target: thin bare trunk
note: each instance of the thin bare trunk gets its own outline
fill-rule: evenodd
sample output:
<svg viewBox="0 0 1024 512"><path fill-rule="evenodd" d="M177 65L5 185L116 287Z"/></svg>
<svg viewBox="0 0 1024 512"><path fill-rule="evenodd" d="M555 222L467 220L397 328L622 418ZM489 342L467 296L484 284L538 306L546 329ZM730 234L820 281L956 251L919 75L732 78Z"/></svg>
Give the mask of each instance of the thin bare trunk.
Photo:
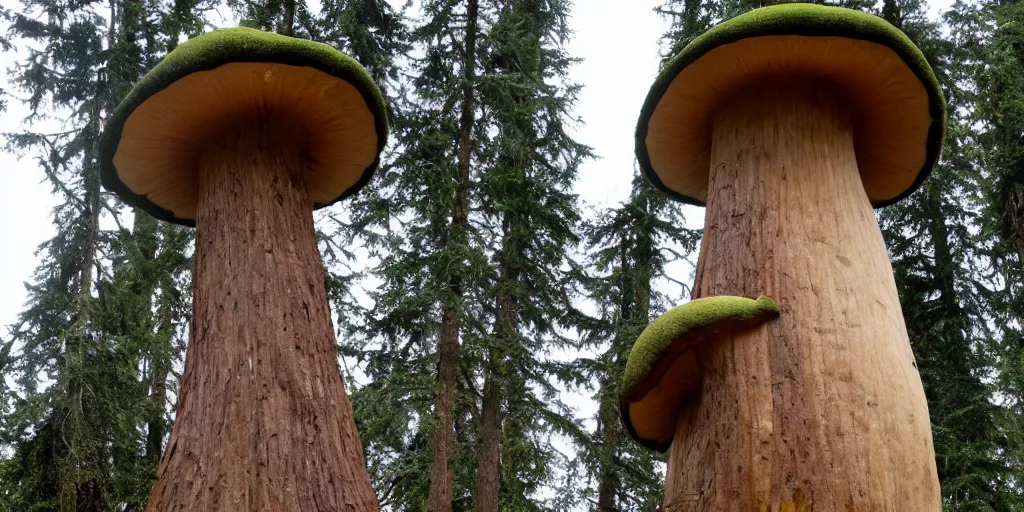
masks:
<svg viewBox="0 0 1024 512"><path fill-rule="evenodd" d="M147 425L146 452L146 457L155 464L159 462L162 452L165 429L163 415L166 405L166 378L171 366L164 361L151 360L152 367L151 386L149 399L151 408Z"/></svg>
<svg viewBox="0 0 1024 512"><path fill-rule="evenodd" d="M438 379L438 391L435 407L436 430L431 439L432 449L432 459L427 506L428 512L451 512L453 505L453 491L454 479L452 460L457 446L451 410L454 404L457 371L459 358L459 340L460 320L455 305L447 305L442 312L442 328L439 342ZM468 187L470 174L472 129L475 117L473 80L475 76L477 19L477 0L469 0L467 11L467 27L463 65L463 80L458 153L458 180L452 204L452 226L450 243L454 246L465 242L468 223ZM461 275L455 272L449 282L449 293L452 300L461 300L463 289Z"/></svg>
<svg viewBox="0 0 1024 512"><path fill-rule="evenodd" d="M324 271L314 239L312 208L303 178L305 166L301 159L301 131L271 118L255 117L217 131L226 138L211 144L199 157L200 195L197 224L194 312L175 424L146 510L156 512L187 510L223 511L262 510L286 512L347 511L378 511L337 358L336 344L324 284Z"/></svg>
<svg viewBox="0 0 1024 512"><path fill-rule="evenodd" d="M295 0L284 0L283 13L283 21L282 34L291 37L294 33Z"/></svg>
<svg viewBox="0 0 1024 512"><path fill-rule="evenodd" d="M167 398L166 380L171 368L171 346L174 332L174 328L169 307L164 299L158 309L157 343L150 355L150 393L149 397L150 405L149 419L147 425L146 456L155 462L159 462L162 452L165 429L164 413L166 408ZM170 290L166 290L161 293L170 294Z"/></svg>
<svg viewBox="0 0 1024 512"><path fill-rule="evenodd" d="M779 318L757 328L718 340L700 354L706 378L698 402L682 414L670 452L664 509L668 511L787 510L937 511L941 506L927 404L906 331L890 261L857 168L851 117L838 91L824 84L794 82L769 84L743 91L726 101L713 126L712 161L706 223L694 295L772 296L783 310Z"/></svg>
<svg viewBox="0 0 1024 512"><path fill-rule="evenodd" d="M1013 184L1007 196L1005 217L1008 228L1009 236L1014 240L1018 253L1019 261L1024 271L1024 186L1017 184Z"/></svg>
<svg viewBox="0 0 1024 512"><path fill-rule="evenodd" d="M85 164L83 170L84 197L86 224L85 243L83 247L83 256L80 267L78 298L79 302L76 321L78 327L83 330L89 319L89 304L92 298L93 274L99 239L99 220L101 205L101 189L98 167L98 146L86 151L84 160ZM94 114L95 126L99 127L100 109L98 103Z"/></svg>
<svg viewBox="0 0 1024 512"><path fill-rule="evenodd" d="M613 343L613 372L619 376L625 369L625 356L633 342L624 338L622 333L632 326L646 324L649 316L650 284L649 271L640 271L651 267L651 261L634 261L629 257L630 250L651 248L650 232L638 231L635 238L624 236L619 240L620 278L618 285L620 292L618 314L621 324L618 328L619 334ZM598 486L597 512L618 512L617 499L623 490L619 472L621 466L619 458L620 447L626 436L620 419L617 380L609 379L602 383L602 398L599 414L604 452L601 461ZM650 251L640 250L640 255L650 255Z"/></svg>
<svg viewBox="0 0 1024 512"><path fill-rule="evenodd" d="M505 351L493 347L489 352L485 375L478 443L476 486L476 503L478 512L498 512L501 482L502 392L506 388ZM520 273L513 262L519 249L511 243L511 221L507 217L504 221L504 234L499 265L501 274L498 286L496 332L499 346L509 346L516 343L518 324L518 298L515 293Z"/></svg>
<svg viewBox="0 0 1024 512"><path fill-rule="evenodd" d="M604 457L601 461L601 472L599 478L598 489L597 512L617 512L616 500L621 491L621 482L617 472L618 453L623 437L620 416L618 410L618 402L614 397L617 393L617 389L612 389L606 381L603 392L604 396L599 412L602 429L602 439L605 452Z"/></svg>
<svg viewBox="0 0 1024 512"><path fill-rule="evenodd" d="M483 395L480 424L478 436L476 485L475 498L477 512L497 512L499 508L500 478L501 459L500 454L501 447L500 436L501 420L500 416L502 371L500 367L502 363L503 355L500 350L492 349L488 357Z"/></svg>

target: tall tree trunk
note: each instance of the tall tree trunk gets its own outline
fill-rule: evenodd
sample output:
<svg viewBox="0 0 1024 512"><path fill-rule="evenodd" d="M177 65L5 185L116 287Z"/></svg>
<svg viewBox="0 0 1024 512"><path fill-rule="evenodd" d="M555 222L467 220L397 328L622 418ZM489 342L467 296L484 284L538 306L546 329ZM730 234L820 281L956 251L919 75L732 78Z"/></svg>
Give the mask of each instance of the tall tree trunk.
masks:
<svg viewBox="0 0 1024 512"><path fill-rule="evenodd" d="M435 407L436 430L431 439L432 447L432 458L427 507L428 512L451 512L453 505L453 492L454 478L452 459L457 446L452 415L455 395L456 377L459 361L459 337L460 325L458 304L445 304L442 315L442 328L439 342L438 379L438 391ZM465 242L468 223L468 191L471 157L472 128L475 120L474 88L478 6L477 0L468 0L463 68L462 101L460 116L458 151L458 180L452 204L452 222L450 246L455 247ZM449 280L449 300L461 301L463 286L461 275L456 272Z"/></svg>
<svg viewBox="0 0 1024 512"><path fill-rule="evenodd" d="M631 326L646 325L649 313L650 273L639 269L650 269L654 262L630 258L630 253L636 251L636 255L648 256L651 252L643 250L651 247L650 233L641 228L636 233L636 239L624 235L619 242L619 296L617 333L611 349L613 361L612 372L620 376L625 369L626 359L633 341L627 338L627 333L633 333ZM604 454L602 458L598 484L597 512L618 512L616 500L622 491L619 475L619 449L626 436L620 420L617 379L608 378L602 385L602 398L599 410Z"/></svg>
<svg viewBox="0 0 1024 512"><path fill-rule="evenodd" d="M617 391L616 387L611 385L612 380L606 380L602 387L602 398L599 413L602 430L602 438L604 454L601 460L601 467L598 486L597 512L615 512L619 509L616 504L616 498L621 492L620 488L621 482L618 476L617 465L619 448L623 439L623 435L618 407Z"/></svg>
<svg viewBox="0 0 1024 512"><path fill-rule="evenodd" d="M1019 263L1022 265L1020 270L1024 271L1024 185L1017 183L1009 185L1010 189L1007 195L1005 218L1008 234L1014 241L1018 253Z"/></svg>
<svg viewBox="0 0 1024 512"><path fill-rule="evenodd" d="M482 403L480 425L478 434L476 484L475 497L477 512L497 512L499 508L500 478L501 459L500 454L501 447L500 438L501 419L500 414L502 372L501 368L503 355L500 350L492 349L488 357Z"/></svg>
<svg viewBox="0 0 1024 512"><path fill-rule="evenodd" d="M146 457L151 460L154 465L158 464L162 454L163 442L165 430L163 414L166 406L166 379L170 369L169 358L160 358L151 360L151 379L149 400L150 404L149 418L147 422Z"/></svg>
<svg viewBox="0 0 1024 512"><path fill-rule="evenodd" d="M136 249L132 256L131 263L136 271L131 284L132 297L139 302L132 311L138 313L124 319L123 330L147 341L148 349L141 355L147 359L149 370L143 377L149 391L147 399L151 407L146 415L147 431L145 457L155 465L159 462L163 436L163 415L165 408L165 388L166 374L170 371L169 350L170 338L167 331L167 325L170 321L170 311L162 303L158 307L156 323L152 317L153 295L157 285L155 271L159 241L157 220L136 207L133 212L132 242ZM163 290L164 295L171 290ZM155 323L157 332L153 333Z"/></svg>
<svg viewBox="0 0 1024 512"><path fill-rule="evenodd" d="M314 238L312 204L306 192L299 131L276 120L258 117L218 131L225 139L211 144L197 159L200 179L197 224L194 313L176 420L147 509L154 512L185 510L224 511L261 510L283 512L378 511L337 358L335 339L324 284L324 271Z"/></svg>
<svg viewBox="0 0 1024 512"><path fill-rule="evenodd" d="M150 407L149 418L147 422L146 456L151 459L154 463L158 463L162 454L163 440L165 433L165 423L164 416L167 400L166 380L171 368L171 346L174 334L174 327L170 310L165 299L158 308L159 315L155 345L150 354L150 393L149 397ZM170 294L170 290L166 290L161 293Z"/></svg>
<svg viewBox="0 0 1024 512"><path fill-rule="evenodd" d="M96 343L97 337L92 324L94 303L92 291L94 285L93 274L99 248L99 216L101 204L101 189L97 157L102 99L98 97L93 107L92 117L83 130L94 142L83 150L82 178L84 191L82 218L84 222L84 238L78 270L78 285L73 314L74 322L71 330L63 336L63 370L59 376L60 386L66 389L64 398L70 405L67 410L61 411L59 453L67 453L58 464L57 499L62 509L73 508L87 512L104 510L107 505L97 474L104 471L101 460L106 454L91 441L90 436L92 410L88 404L89 393L81 375L90 364L90 356L98 350Z"/></svg>
<svg viewBox="0 0 1024 512"><path fill-rule="evenodd" d="M664 508L669 511L768 510L937 511L941 506L927 405L908 339L888 255L856 165L850 116L834 90L815 84L779 83L738 93L725 103L714 123L706 227L698 268L695 296L739 295L753 297L763 294L776 298L782 311L779 318L754 329L717 340L699 355L706 370L702 393L696 404L681 415L670 453Z"/></svg>
<svg viewBox="0 0 1024 512"><path fill-rule="evenodd" d="M97 98L97 103L94 112L94 119L85 130L94 130L93 136L97 142L85 151L83 169L84 201L85 209L83 216L86 222L85 235L79 272L78 306L76 312L76 327L80 330L84 330L88 322L91 305L93 282L93 274L99 239L99 221L101 205L101 187L99 175L98 154L99 127L101 111L101 100Z"/></svg>
<svg viewBox="0 0 1024 512"><path fill-rule="evenodd" d="M432 437L432 459L427 511L432 512L451 512L453 505L453 491L454 479L452 461L457 446L452 415L456 384L456 376L459 354L459 325L458 312L452 307L446 307L443 313L442 328L439 346L438 379L438 391L435 407L436 430Z"/></svg>
<svg viewBox="0 0 1024 512"><path fill-rule="evenodd" d="M294 33L294 28L295 0L284 0L283 11L282 34L291 37Z"/></svg>
<svg viewBox="0 0 1024 512"><path fill-rule="evenodd" d="M698 27L698 20L701 1L699 0L684 0L684 18L682 26L683 33L695 36L699 34L701 31Z"/></svg>
<svg viewBox="0 0 1024 512"><path fill-rule="evenodd" d="M486 368L478 442L476 485L476 512L498 512L501 481L502 392L505 388L505 352L499 348L492 348L489 352ZM501 274L498 285L496 330L497 344L502 347L516 343L518 324L518 299L516 292L520 273L513 262L519 250L511 240L511 223L507 216L504 220L504 234L499 265Z"/></svg>

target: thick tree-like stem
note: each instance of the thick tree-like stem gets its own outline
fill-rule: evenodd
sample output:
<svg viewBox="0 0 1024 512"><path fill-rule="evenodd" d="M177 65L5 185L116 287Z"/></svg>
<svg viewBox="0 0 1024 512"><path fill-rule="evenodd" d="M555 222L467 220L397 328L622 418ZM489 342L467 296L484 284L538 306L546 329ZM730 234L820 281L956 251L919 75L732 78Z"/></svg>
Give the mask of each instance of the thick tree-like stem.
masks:
<svg viewBox="0 0 1024 512"><path fill-rule="evenodd" d="M888 254L859 176L852 132L853 120L840 90L823 83L766 80L725 100L713 124L712 163L705 227L694 297L722 295L771 296L781 305L780 317L750 331L717 341L700 355L706 374L699 402L682 411L670 454L664 509L668 511L771 510L858 511L938 511L941 507L927 403L906 332Z"/></svg>
<svg viewBox="0 0 1024 512"><path fill-rule="evenodd" d="M147 511L378 511L339 366L331 318L324 286L324 272L314 239L311 205L303 179L302 130L273 119L258 117L216 130L218 137L199 155L200 191L197 225L194 317L174 428L158 472L158 480L147 506Z"/></svg>

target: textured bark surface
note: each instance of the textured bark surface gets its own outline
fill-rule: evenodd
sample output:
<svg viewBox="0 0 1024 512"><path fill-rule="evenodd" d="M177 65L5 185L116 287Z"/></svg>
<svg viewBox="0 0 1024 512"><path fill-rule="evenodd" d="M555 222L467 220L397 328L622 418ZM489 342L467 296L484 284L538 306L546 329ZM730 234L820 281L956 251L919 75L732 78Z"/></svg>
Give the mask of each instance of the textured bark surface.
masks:
<svg viewBox="0 0 1024 512"><path fill-rule="evenodd" d="M454 471L452 461L457 448L453 417L451 413L454 403L459 351L460 322L458 309L451 304L443 309L441 335L439 340L438 389L434 412L437 429L431 438L432 459L427 504L427 512L451 512L453 508ZM476 61L477 13L478 9L477 0L468 0L467 19L463 65L464 76L460 117L460 133L458 151L458 183L453 200L452 213L451 246L465 243L468 221L468 192L471 157L471 138L474 119L474 80ZM460 273L455 272L449 283L450 297L462 299L463 287Z"/></svg>
<svg viewBox="0 0 1024 512"><path fill-rule="evenodd" d="M310 202L302 178L302 131L272 120L254 119L220 130L225 139L212 143L199 158L201 195L197 224L194 317L174 429L158 471L158 480L146 509L150 511L374 511L379 509L368 476L361 447L337 359L334 335L324 285L324 271L315 245Z"/></svg>
<svg viewBox="0 0 1024 512"><path fill-rule="evenodd" d="M454 404L459 351L459 323L458 312L453 308L445 308L442 317L442 326L438 353L438 390L434 410L436 429L431 438L432 459L427 506L428 512L451 512L453 505L453 493L454 477L452 461L457 448L452 411Z"/></svg>
<svg viewBox="0 0 1024 512"><path fill-rule="evenodd" d="M722 295L771 296L780 304L781 316L764 325L717 342L700 355L707 375L699 402L682 412L670 454L664 509L672 512L697 510L938 511L941 507L927 405L906 332L891 267L876 220L860 181L854 151L851 120L840 93L825 84L775 81L737 93L722 106L714 123L711 178L706 221L694 297Z"/></svg>
<svg viewBox="0 0 1024 512"><path fill-rule="evenodd" d="M477 470L475 482L475 503L477 512L498 512L500 492L501 446L500 432L501 422L500 414L501 402L501 377L499 368L501 355L492 350L488 358L481 408L481 413L477 447Z"/></svg>
<svg viewBox="0 0 1024 512"><path fill-rule="evenodd" d="M522 381L512 383L506 378L504 350L492 347L489 351L481 406L480 421L478 432L476 488L476 512L498 512L500 503L502 452L503 410L504 393L508 386L526 386ZM500 279L498 285L496 309L496 325L495 332L499 347L511 346L517 342L519 320L519 299L516 295L521 272L515 261L520 250L513 238L511 220L506 213L503 222L502 251L499 258Z"/></svg>
<svg viewBox="0 0 1024 512"><path fill-rule="evenodd" d="M619 456L619 448L624 437L617 401L617 389L613 389L609 382L602 385L603 390L608 396L602 400L599 410L604 456L600 461L601 466L597 490L596 512L614 512L618 510L616 500L620 492L621 483L616 466Z"/></svg>

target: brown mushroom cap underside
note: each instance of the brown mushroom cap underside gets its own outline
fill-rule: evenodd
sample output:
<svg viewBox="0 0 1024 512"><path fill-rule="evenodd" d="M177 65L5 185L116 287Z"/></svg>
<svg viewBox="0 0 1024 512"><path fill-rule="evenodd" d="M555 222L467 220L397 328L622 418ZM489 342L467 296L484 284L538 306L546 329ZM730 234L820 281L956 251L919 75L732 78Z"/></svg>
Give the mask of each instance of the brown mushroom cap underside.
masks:
<svg viewBox="0 0 1024 512"><path fill-rule="evenodd" d="M232 123L251 118L254 113L264 112L275 117L291 118L290 129L300 130L304 144L301 155L307 170L305 178L311 203L328 203L358 182L377 157L378 140L373 113L355 86L311 67L261 62L227 63L214 69L192 73L176 81L138 106L126 120L113 161L119 178L130 190L183 219L195 219L198 197L198 167L194 161L205 145L215 143L219 133L238 128Z"/></svg>
<svg viewBox="0 0 1024 512"><path fill-rule="evenodd" d="M680 71L669 86L650 118L646 140L652 168L672 171L658 173L663 186L704 203L708 188L712 129L716 107L738 89L780 76L801 77L841 84L848 94L850 110L854 117L854 140L861 177L869 199L874 203L894 199L913 186L927 159L927 141L932 120L929 110L929 94L922 82L892 49L877 43L843 37L783 35L772 35L744 39L715 48Z"/></svg>

